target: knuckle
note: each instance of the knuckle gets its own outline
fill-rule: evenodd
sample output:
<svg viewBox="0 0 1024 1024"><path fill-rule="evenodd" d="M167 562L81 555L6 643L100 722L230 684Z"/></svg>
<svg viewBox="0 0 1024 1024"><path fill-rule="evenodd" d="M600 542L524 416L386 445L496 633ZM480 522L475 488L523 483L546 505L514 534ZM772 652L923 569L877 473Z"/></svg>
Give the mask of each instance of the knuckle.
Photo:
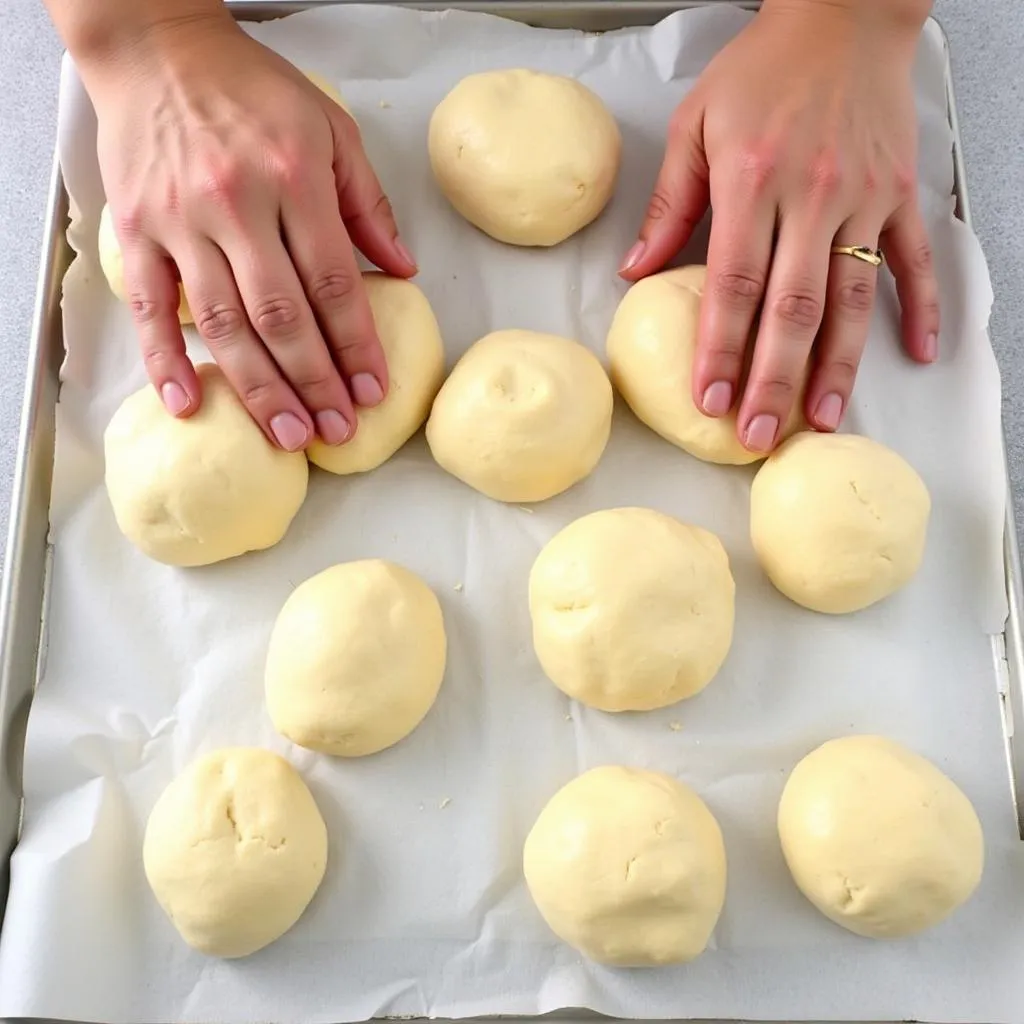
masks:
<svg viewBox="0 0 1024 1024"><path fill-rule="evenodd" d="M335 266L321 268L313 276L308 285L308 295L311 301L322 307L336 307L350 302L356 290L357 274L350 270Z"/></svg>
<svg viewBox="0 0 1024 1024"><path fill-rule="evenodd" d="M859 319L864 319L870 314L874 303L875 287L873 279L856 278L843 282L837 291L835 301L840 312Z"/></svg>
<svg viewBox="0 0 1024 1024"><path fill-rule="evenodd" d="M898 201L907 202L914 196L916 189L916 171L914 167L899 163L893 169L893 185Z"/></svg>
<svg viewBox="0 0 1024 1024"><path fill-rule="evenodd" d="M115 233L119 238L128 239L136 238L144 233L145 216L141 205L132 205L119 213L114 220Z"/></svg>
<svg viewBox="0 0 1024 1024"><path fill-rule="evenodd" d="M254 304L251 313L252 322L261 336L274 339L287 338L295 334L302 322L302 316L298 302L290 297L284 295L257 300Z"/></svg>
<svg viewBox="0 0 1024 1024"><path fill-rule="evenodd" d="M819 153L811 162L806 173L806 186L809 194L825 197L834 197L842 190L844 178L841 159L838 153L833 150L829 149Z"/></svg>
<svg viewBox="0 0 1024 1024"><path fill-rule="evenodd" d="M780 321L787 326L804 330L815 330L821 322L823 311L823 304L821 299L809 290L799 289L788 289L782 291L774 300L772 306L773 315Z"/></svg>
<svg viewBox="0 0 1024 1024"><path fill-rule="evenodd" d="M129 305L134 323L141 327L149 326L158 321L161 317L165 310L162 304L148 297L133 293L129 298Z"/></svg>
<svg viewBox="0 0 1024 1024"><path fill-rule="evenodd" d="M911 254L911 268L915 274L922 277L931 275L933 271L933 257L931 247L927 240L923 240L913 247Z"/></svg>
<svg viewBox="0 0 1024 1024"><path fill-rule="evenodd" d="M767 191L775 180L779 170L778 156L773 147L764 144L741 148L737 158L738 171L741 179L752 194L759 195Z"/></svg>
<svg viewBox="0 0 1024 1024"><path fill-rule="evenodd" d="M201 177L200 193L207 201L227 209L233 209L239 204L244 186L244 174L239 164L231 162L227 162L207 168Z"/></svg>
<svg viewBox="0 0 1024 1024"><path fill-rule="evenodd" d="M841 390L847 390L851 388L859 367L859 357L849 352L835 352L828 357L822 370L827 374L830 381Z"/></svg>
<svg viewBox="0 0 1024 1024"><path fill-rule="evenodd" d="M714 297L728 306L745 311L755 308L760 301L764 291L765 281L764 274L749 268L724 269L715 275L712 284L712 290Z"/></svg>
<svg viewBox="0 0 1024 1024"><path fill-rule="evenodd" d="M671 216L672 210L672 204L669 198L663 189L659 186L653 192L649 201L646 213L646 219L653 222L667 219Z"/></svg>
<svg viewBox="0 0 1024 1024"><path fill-rule="evenodd" d="M214 345L230 341L243 329L245 321L242 311L237 307L225 302L211 301L202 304L194 312L196 328L205 341Z"/></svg>
<svg viewBox="0 0 1024 1024"><path fill-rule="evenodd" d="M759 404L763 404L765 408L787 412L796 398L798 389L796 382L779 369L763 377L752 383L751 389L755 394Z"/></svg>
<svg viewBox="0 0 1024 1024"><path fill-rule="evenodd" d="M290 383L307 399L316 399L334 393L335 388L340 382L340 378L328 370L316 366L304 372L297 371L289 374Z"/></svg>
<svg viewBox="0 0 1024 1024"><path fill-rule="evenodd" d="M262 380L257 380L246 383L239 388L239 393L245 405L252 409L257 409L266 404L273 395L275 389L272 381Z"/></svg>

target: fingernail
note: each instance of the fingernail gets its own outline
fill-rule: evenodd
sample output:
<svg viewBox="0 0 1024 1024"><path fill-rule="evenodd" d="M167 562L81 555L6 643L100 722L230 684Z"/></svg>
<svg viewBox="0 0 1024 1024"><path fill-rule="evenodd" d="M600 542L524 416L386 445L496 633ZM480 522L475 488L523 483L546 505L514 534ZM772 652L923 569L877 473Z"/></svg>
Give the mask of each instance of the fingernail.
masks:
<svg viewBox="0 0 1024 1024"><path fill-rule="evenodd" d="M936 333L929 333L925 339L924 346L924 353L925 359L929 362L934 362L938 356L938 341Z"/></svg>
<svg viewBox="0 0 1024 1024"><path fill-rule="evenodd" d="M336 410L324 410L316 414L315 419L318 433L322 441L329 445L337 445L347 440L351 431L348 421Z"/></svg>
<svg viewBox="0 0 1024 1024"><path fill-rule="evenodd" d="M163 384L160 391L162 400L169 412L174 416L179 416L190 407L191 401L185 390L177 382L169 381Z"/></svg>
<svg viewBox="0 0 1024 1024"><path fill-rule="evenodd" d="M354 374L350 381L352 395L357 405L364 407L372 407L379 404L384 398L383 390L380 384L372 374L363 372Z"/></svg>
<svg viewBox="0 0 1024 1024"><path fill-rule="evenodd" d="M414 269L418 269L417 261L407 247L406 247L399 237L394 238L394 247L401 257Z"/></svg>
<svg viewBox="0 0 1024 1024"><path fill-rule="evenodd" d="M302 448L308 439L308 430L304 423L295 415L290 412L284 412L276 415L270 421L271 430L279 445L287 451L296 451Z"/></svg>
<svg viewBox="0 0 1024 1024"><path fill-rule="evenodd" d="M647 243L641 239L635 243L625 256L619 269L620 274L628 271L634 267L641 259L647 247Z"/></svg>
<svg viewBox="0 0 1024 1024"><path fill-rule="evenodd" d="M749 450L759 452L769 452L773 446L779 425L778 417L770 414L758 414L749 422L744 438L745 447Z"/></svg>
<svg viewBox="0 0 1024 1024"><path fill-rule="evenodd" d="M727 381L716 381L707 388L702 397L702 406L704 413L710 416L723 416L731 409L733 389L731 384Z"/></svg>
<svg viewBox="0 0 1024 1024"><path fill-rule="evenodd" d="M838 428L842 416L843 406L842 397L837 393L829 393L822 398L817 405L815 412L815 419L818 426L826 430L834 430Z"/></svg>

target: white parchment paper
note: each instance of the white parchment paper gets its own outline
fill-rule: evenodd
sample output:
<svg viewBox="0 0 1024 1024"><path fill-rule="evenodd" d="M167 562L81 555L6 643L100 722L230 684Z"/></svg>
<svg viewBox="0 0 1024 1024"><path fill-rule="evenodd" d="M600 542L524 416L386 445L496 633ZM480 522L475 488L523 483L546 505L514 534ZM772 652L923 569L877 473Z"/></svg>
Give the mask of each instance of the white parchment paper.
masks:
<svg viewBox="0 0 1024 1024"><path fill-rule="evenodd" d="M1000 631L1005 607L999 562L1004 498L997 369L984 332L992 293L976 239L951 217L951 137L946 118L941 37L932 25L921 42L915 78L921 125L921 190L943 292L942 362L923 370L899 354L895 297L886 273L848 426L899 449L924 475L935 501L927 557L917 581L891 600L853 617L819 617L785 602L758 572L747 538L749 470L705 466L656 438L620 407L606 455L591 479L532 511L490 503L438 470L419 437L376 473L348 480L315 473L307 503L280 547L207 569L182 571L150 563L119 536L102 485L101 431L121 399L145 382L128 313L105 290L93 242L102 198L95 156L95 120L72 69L65 69L60 152L79 218L71 236L80 253L65 282L67 359L60 407L52 516L54 553L46 666L28 725L25 819L0 946L0 1014L120 1022L346 1021L387 1014L462 1016L584 1007L621 1016L1018 1022L1024 1015L1024 864L1013 821L988 633ZM712 54L745 24L748 14L722 7L672 16L656 28L598 36L538 30L484 16L362 8L323 10L252 29L259 38L342 86L422 270L419 280L440 318L450 362L490 329L519 326L575 336L603 355L604 333L623 290L614 268L633 238L661 157L668 116ZM736 643L718 679L699 697L661 712L613 717L574 706L543 678L532 652L525 590L529 566L543 543L574 516L624 503L650 506L716 530L729 550L738 585ZM552 937L533 908L520 876L521 842L546 799L580 769L616 762L667 770L696 787L721 821L729 854L729 895L710 950L689 966L649 971L608 970L587 963ZM978 808L989 844L985 877L974 899L948 923L917 939L879 944L853 937L820 917L789 882L774 833L775 808L788 769L817 743L850 732L884 732L932 758L964 788ZM219 962L188 951L155 905L144 880L139 850L147 812L164 785L199 753L230 744L265 745L288 755L308 779L330 828L331 858L322 888L301 922L277 944L242 962ZM264 649L274 616L295 583L340 560L386 555L422 575L441 597L451 644L448 674L436 707L409 740L378 756L346 763L292 748L273 733L261 702ZM495 244L461 221L440 198L429 175L424 136L431 109L460 77L484 68L525 65L574 75L601 94L622 124L626 152L617 194L601 220L553 251L524 251ZM702 259L700 239L686 255Z"/></svg>

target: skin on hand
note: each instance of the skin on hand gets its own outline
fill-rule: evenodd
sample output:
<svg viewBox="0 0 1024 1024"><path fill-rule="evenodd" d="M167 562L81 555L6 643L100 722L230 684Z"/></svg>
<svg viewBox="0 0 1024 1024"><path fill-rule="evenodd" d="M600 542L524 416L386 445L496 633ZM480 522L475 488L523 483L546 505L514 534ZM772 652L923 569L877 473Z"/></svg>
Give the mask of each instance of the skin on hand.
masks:
<svg viewBox="0 0 1024 1024"><path fill-rule="evenodd" d="M387 368L362 283L353 246L388 274L407 278L416 272L415 262L400 241L390 207L364 153L356 123L285 60L247 36L218 5L215 12L156 25L114 58L82 69L99 118L99 164L124 256L126 285L149 377L173 415L190 416L201 404L199 381L187 356L177 313L179 275L199 332L257 423L274 443L287 450L303 450L317 434L329 445L349 440L357 427L356 407L379 404L388 390Z"/></svg>
<svg viewBox="0 0 1024 1024"><path fill-rule="evenodd" d="M936 360L939 325L937 286L916 193L916 120L910 74L917 38L929 6L917 0L767 0L757 17L712 61L673 117L664 161L640 236L619 273L633 281L658 270L682 248L710 204L713 214L693 380L693 401L708 415L721 417L737 406L737 433L748 449L764 453L774 447L811 366L804 400L808 422L818 430L835 431L846 409L868 333L879 269L847 255L829 255L832 244L881 248L894 275L902 310L902 341L909 356L922 364ZM748 340L760 310L760 322L744 385Z"/></svg>

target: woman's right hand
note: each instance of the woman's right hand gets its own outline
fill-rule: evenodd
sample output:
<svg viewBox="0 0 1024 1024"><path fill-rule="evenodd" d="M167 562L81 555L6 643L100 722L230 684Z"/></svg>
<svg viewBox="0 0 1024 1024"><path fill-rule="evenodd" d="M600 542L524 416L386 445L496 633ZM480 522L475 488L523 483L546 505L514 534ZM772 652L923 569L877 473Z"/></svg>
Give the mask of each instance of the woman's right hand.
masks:
<svg viewBox="0 0 1024 1024"><path fill-rule="evenodd" d="M317 434L330 445L347 441L356 429L356 407L377 405L388 391L387 369L352 246L390 275L410 277L417 265L399 240L391 209L367 160L355 122L287 62L246 35L222 9L215 13L156 25L116 59L80 66L99 119L99 165L124 257L125 282L148 374L172 415L189 416L202 402L198 380L187 355L177 315L179 276L200 334L255 420L274 443L287 451L303 450Z"/></svg>

